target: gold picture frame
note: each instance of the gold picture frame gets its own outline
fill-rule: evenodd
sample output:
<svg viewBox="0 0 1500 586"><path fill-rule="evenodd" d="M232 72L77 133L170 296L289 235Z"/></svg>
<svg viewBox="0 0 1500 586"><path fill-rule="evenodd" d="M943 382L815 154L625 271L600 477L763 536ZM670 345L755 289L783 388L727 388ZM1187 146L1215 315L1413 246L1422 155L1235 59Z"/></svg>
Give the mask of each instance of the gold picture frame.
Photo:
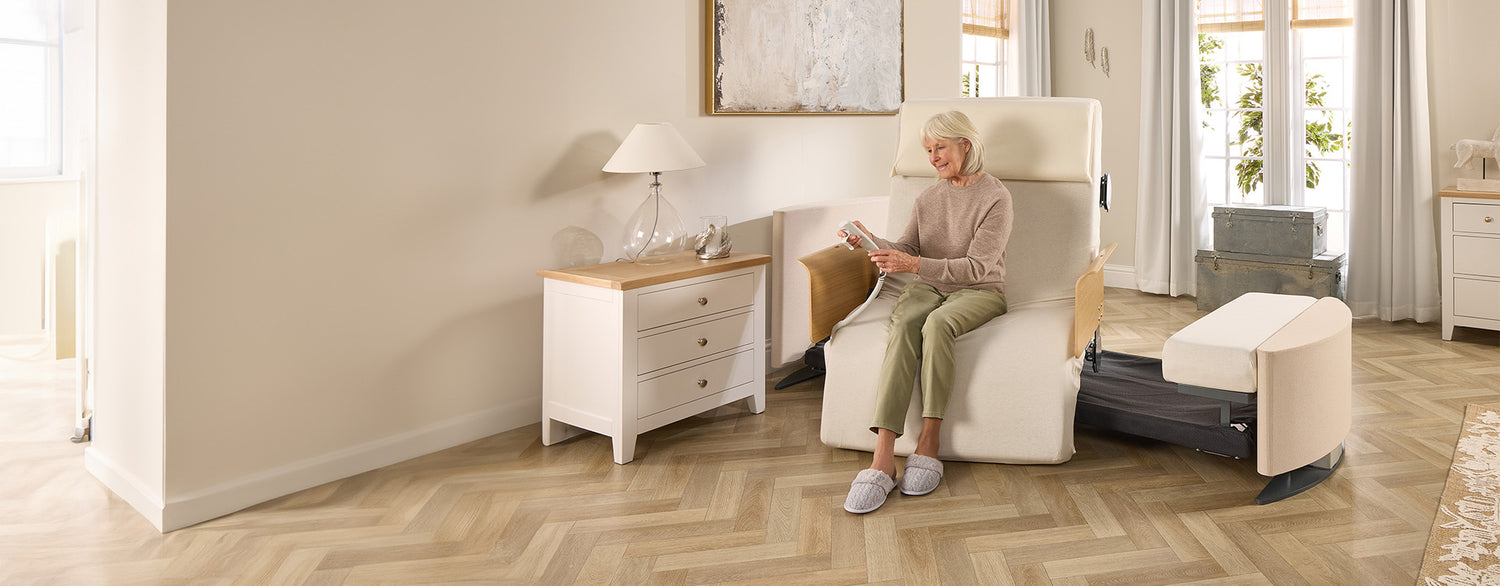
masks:
<svg viewBox="0 0 1500 586"><path fill-rule="evenodd" d="M897 112L904 98L904 0L826 0L816 5L800 0L706 0L706 109L709 114L858 114L889 115Z"/></svg>

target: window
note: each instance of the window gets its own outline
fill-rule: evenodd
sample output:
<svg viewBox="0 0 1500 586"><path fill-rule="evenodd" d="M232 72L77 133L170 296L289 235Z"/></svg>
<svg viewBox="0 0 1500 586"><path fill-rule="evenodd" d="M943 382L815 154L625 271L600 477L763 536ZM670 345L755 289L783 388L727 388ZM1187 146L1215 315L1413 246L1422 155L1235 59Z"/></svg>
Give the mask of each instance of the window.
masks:
<svg viewBox="0 0 1500 586"><path fill-rule="evenodd" d="M1005 74L1006 40L1009 34L1007 24L1009 0L963 0L962 12L963 16L963 58L961 68L961 95L968 97L996 97L1005 95Z"/></svg>
<svg viewBox="0 0 1500 586"><path fill-rule="evenodd" d="M56 175L61 173L61 80L60 12L58 0L0 0L0 178Z"/></svg>
<svg viewBox="0 0 1500 586"><path fill-rule="evenodd" d="M1209 203L1285 204L1326 207L1328 212L1328 245L1331 253L1347 250L1350 167L1349 133L1352 123L1353 57L1352 0L1197 0L1201 98L1204 109L1204 167Z"/></svg>

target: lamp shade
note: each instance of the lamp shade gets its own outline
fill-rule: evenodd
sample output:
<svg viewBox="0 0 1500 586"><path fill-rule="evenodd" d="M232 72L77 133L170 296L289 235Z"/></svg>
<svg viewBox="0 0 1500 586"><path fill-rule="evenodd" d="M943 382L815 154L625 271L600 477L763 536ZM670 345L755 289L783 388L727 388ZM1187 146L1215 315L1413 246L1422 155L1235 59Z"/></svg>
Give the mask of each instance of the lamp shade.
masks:
<svg viewBox="0 0 1500 586"><path fill-rule="evenodd" d="M642 123L636 125L603 168L605 172L620 173L663 172L701 167L706 164L670 123Z"/></svg>

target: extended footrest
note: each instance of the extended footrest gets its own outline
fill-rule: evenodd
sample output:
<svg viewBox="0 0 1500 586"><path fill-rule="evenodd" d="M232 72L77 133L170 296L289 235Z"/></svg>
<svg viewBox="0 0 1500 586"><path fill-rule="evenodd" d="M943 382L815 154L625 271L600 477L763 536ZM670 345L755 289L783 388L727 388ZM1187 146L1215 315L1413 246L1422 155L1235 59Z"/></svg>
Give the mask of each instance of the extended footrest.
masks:
<svg viewBox="0 0 1500 586"><path fill-rule="evenodd" d="M1326 479L1342 458L1342 443L1351 426L1351 316L1348 307L1337 300L1249 292L1177 332L1164 343L1162 360L1104 352L1097 372L1082 373L1076 422L1239 458L1255 455L1257 473L1273 478L1256 501L1262 504L1295 495Z"/></svg>

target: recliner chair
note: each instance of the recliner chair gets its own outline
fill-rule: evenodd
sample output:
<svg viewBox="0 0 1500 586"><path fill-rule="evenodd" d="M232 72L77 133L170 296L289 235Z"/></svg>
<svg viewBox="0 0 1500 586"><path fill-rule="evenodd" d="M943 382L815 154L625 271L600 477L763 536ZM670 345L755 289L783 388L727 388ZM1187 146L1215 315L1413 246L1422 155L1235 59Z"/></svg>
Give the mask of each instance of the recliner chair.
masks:
<svg viewBox="0 0 1500 586"><path fill-rule="evenodd" d="M921 127L934 113L962 110L975 124L986 147L985 171L1001 179L1013 195L1014 228L1006 252L1008 313L958 339L955 387L943 428L942 459L1008 463L1061 463L1073 455L1073 418L1085 350L1097 329L1102 299L1102 269L1113 244L1100 251L1098 238L1101 165L1101 112L1097 100L1076 98L993 98L906 101L900 113L897 153L888 197L805 205L777 210L773 216L774 251L783 258L775 269L780 305L773 343L783 354L822 338L853 308L863 302L876 273L862 250L847 251L833 234L843 220L860 219L879 236L896 237L906 225L916 196L938 179L922 145ZM886 346L889 314L911 275L891 275L870 305L836 332L827 344L821 438L827 446L872 451L877 437L870 431L876 382ZM897 441L897 454L910 454L921 426L920 402L915 399L908 413L907 434ZM804 251L817 251L799 259L807 272L784 260ZM798 331L794 319L807 319L807 329Z"/></svg>

